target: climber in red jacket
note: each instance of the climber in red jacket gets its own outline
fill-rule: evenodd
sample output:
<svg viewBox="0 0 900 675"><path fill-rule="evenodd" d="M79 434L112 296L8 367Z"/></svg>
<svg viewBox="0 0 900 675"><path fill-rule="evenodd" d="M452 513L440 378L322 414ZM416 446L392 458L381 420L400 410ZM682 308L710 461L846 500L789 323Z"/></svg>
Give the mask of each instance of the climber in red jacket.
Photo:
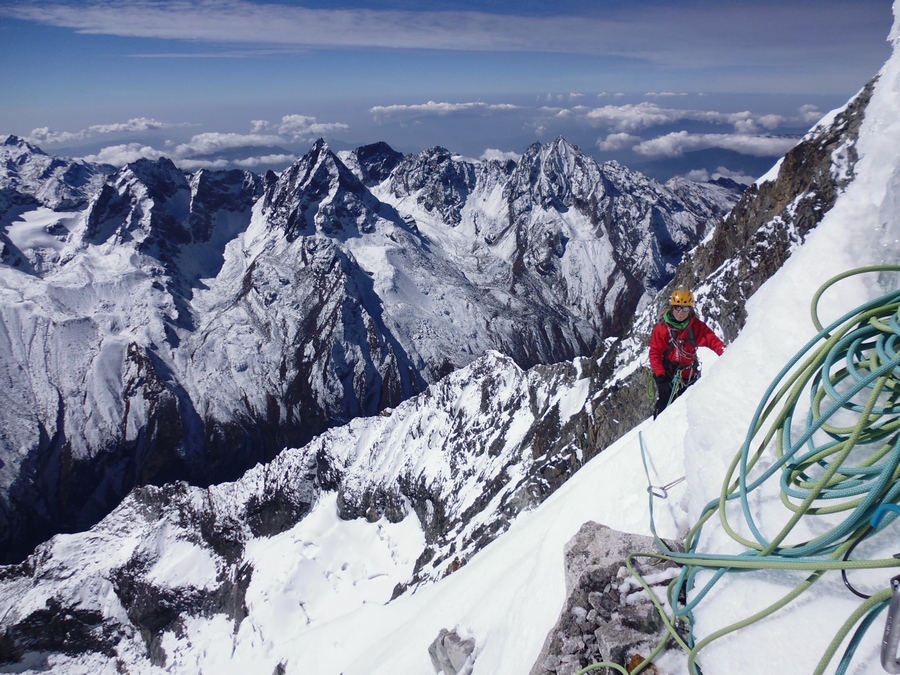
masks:
<svg viewBox="0 0 900 675"><path fill-rule="evenodd" d="M725 346L710 328L694 314L694 297L691 291L686 289L676 289L670 297L670 306L652 332L649 344L649 359L656 383L658 396L654 413L654 419L667 407L668 403L682 393L686 387L694 383L700 377L700 366L696 353L697 347L704 346L721 355Z"/></svg>

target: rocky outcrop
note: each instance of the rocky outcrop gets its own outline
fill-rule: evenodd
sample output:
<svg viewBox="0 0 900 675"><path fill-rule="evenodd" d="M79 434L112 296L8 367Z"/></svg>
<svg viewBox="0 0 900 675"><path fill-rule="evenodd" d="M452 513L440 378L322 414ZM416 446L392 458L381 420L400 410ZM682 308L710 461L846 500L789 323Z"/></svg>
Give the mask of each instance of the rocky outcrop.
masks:
<svg viewBox="0 0 900 675"><path fill-rule="evenodd" d="M735 338L746 320L745 301L781 267L795 248L800 245L833 206L838 196L854 178L857 159L856 141L875 83L872 79L853 100L830 121L817 126L782 159L772 177L751 186L708 240L687 255L667 288L684 287L696 289L706 317L720 326L725 339L729 341Z"/></svg>
<svg viewBox="0 0 900 675"><path fill-rule="evenodd" d="M686 254L669 284L658 294L658 301L633 317L630 327L597 356L597 377L606 382L593 400L593 411L588 430L592 442L589 454L599 452L652 413L654 392L646 368L627 368L628 364L646 363L647 344L661 307L675 287L693 288L702 317L728 342L735 338L746 321L745 305L748 298L782 266L796 246L803 242L834 204L837 197L853 178L857 156L855 144L874 84L874 79L844 108L812 129L784 158L767 177L749 188L708 239Z"/></svg>
<svg viewBox="0 0 900 675"><path fill-rule="evenodd" d="M473 656L476 646L475 640L468 638L463 638L455 631L449 631L443 628L429 648L429 654L436 673L440 675L469 675L472 671L474 660Z"/></svg>
<svg viewBox="0 0 900 675"><path fill-rule="evenodd" d="M658 611L642 587L625 566L626 558L633 553L659 551L652 538L619 532L593 522L586 522L565 549L566 598L558 622L550 632L530 675L572 675L591 664L601 662L612 662L624 667L636 656L646 659L659 643L666 640L666 630ZM680 572L679 566L667 562L652 564L650 559L635 559L635 567L652 588L664 596L668 582ZM672 550L684 550L673 542L664 542ZM614 673L613 669L600 668L597 673Z"/></svg>

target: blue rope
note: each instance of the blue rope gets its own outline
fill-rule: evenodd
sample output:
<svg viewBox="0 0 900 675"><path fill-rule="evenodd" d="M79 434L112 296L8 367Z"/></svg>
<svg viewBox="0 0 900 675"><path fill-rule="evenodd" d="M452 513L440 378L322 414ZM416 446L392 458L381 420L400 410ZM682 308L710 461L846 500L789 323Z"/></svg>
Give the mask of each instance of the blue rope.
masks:
<svg viewBox="0 0 900 675"><path fill-rule="evenodd" d="M900 560L850 561L841 559L861 539L885 530L900 513L900 396L900 290L865 303L823 328L817 318L817 302L826 288L849 275L875 271L900 271L900 265L856 269L831 280L818 291L812 305L813 321L819 330L778 373L761 399L719 498L709 502L686 539L686 554L670 552L657 536L653 518L653 491L650 495L651 531L665 557L685 565L668 590L674 617L686 620L691 628L689 670L696 674L695 653L713 639L742 626L742 621L697 643L693 634L693 612L726 573L770 568L805 569L814 572L799 588L782 599L786 604L822 576L826 570L900 566ZM751 509L751 495L778 475L783 503L792 513L786 524L773 536L764 534ZM748 548L738 555L714 555L697 552L705 522L719 512L723 525ZM806 542L784 544L791 532L804 518L849 511L841 523ZM845 672L862 637L887 603L880 603L865 614L843 656L839 672ZM727 523L726 504L736 500L753 540L736 535ZM810 407L800 431L795 426L796 405L806 390ZM762 456L774 445L774 461L751 476ZM713 575L700 587L695 576L705 569ZM852 424L838 428L832 420L852 418ZM641 452L646 453L641 435Z"/></svg>

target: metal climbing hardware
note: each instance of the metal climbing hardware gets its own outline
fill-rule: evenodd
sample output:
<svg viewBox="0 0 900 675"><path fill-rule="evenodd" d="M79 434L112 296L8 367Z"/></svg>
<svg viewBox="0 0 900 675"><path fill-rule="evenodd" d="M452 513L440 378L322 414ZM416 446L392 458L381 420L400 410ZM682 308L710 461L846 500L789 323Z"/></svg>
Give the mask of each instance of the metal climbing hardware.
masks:
<svg viewBox="0 0 900 675"><path fill-rule="evenodd" d="M891 579L892 598L890 602L881 649L881 664L886 672L894 674L900 673L900 661L897 656L898 645L900 645L900 610L900 576L896 576Z"/></svg>
<svg viewBox="0 0 900 675"><path fill-rule="evenodd" d="M663 486L659 486L649 485L646 490L655 497L662 499L667 499L668 495L668 490L685 480L685 475Z"/></svg>

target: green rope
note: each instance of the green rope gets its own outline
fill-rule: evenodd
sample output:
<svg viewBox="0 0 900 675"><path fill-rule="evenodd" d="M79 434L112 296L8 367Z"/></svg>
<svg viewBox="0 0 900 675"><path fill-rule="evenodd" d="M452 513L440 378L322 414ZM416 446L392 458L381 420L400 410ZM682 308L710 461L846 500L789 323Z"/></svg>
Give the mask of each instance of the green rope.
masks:
<svg viewBox="0 0 900 675"><path fill-rule="evenodd" d="M730 464L719 497L708 504L685 539L686 553L670 551L658 536L653 520L653 490L649 490L651 531L661 553L636 553L629 557L628 568L649 593L649 587L631 564L632 558L647 557L682 564L681 575L671 583L668 592L671 614L651 594L667 630L654 656L671 637L687 652L689 672L698 675L698 654L715 640L762 620L794 601L830 571L900 568L899 559L846 560L861 539L877 536L897 518L896 508L879 522L869 522L880 507L900 503L900 292L892 292L863 305L824 328L818 317L818 304L825 291L839 281L858 274L900 270L900 265L883 265L850 270L826 282L815 294L811 307L812 321L819 332L782 368L765 393L753 417L743 445ZM693 611L724 576L734 570L793 570L810 572L805 580L771 605L696 642L693 635ZM890 589L867 598L842 626L826 651L815 672L822 673L852 629L858 626L837 672L844 673L863 634L891 597ZM750 507L751 495L772 480L780 481L781 503L787 511L787 521L772 536L763 532ZM724 531L747 550L737 555L716 555L697 552L703 529L715 515ZM825 531L821 524L807 529L820 533L806 541L787 543L810 518L844 513L844 520ZM741 535L732 524L736 506L749 536ZM695 585L696 575L704 569L714 573L702 587ZM803 425L795 418L804 396L809 402ZM683 640L674 628L679 620L689 627L688 640ZM643 437L639 435L645 472L650 483Z"/></svg>

